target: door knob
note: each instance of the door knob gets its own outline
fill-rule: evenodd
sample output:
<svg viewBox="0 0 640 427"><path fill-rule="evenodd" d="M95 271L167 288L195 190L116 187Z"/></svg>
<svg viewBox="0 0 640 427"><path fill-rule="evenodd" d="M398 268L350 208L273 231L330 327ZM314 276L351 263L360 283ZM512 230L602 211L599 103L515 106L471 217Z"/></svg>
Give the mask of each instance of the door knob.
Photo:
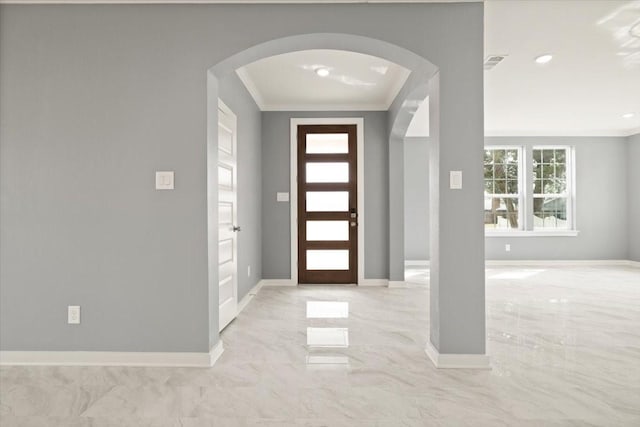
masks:
<svg viewBox="0 0 640 427"><path fill-rule="evenodd" d="M351 223L350 221L350 225L351 227L355 227L357 226L357 222L353 221Z"/></svg>
<svg viewBox="0 0 640 427"><path fill-rule="evenodd" d="M239 226L233 226L232 229L234 232L237 232L241 231L241 227Z"/></svg>

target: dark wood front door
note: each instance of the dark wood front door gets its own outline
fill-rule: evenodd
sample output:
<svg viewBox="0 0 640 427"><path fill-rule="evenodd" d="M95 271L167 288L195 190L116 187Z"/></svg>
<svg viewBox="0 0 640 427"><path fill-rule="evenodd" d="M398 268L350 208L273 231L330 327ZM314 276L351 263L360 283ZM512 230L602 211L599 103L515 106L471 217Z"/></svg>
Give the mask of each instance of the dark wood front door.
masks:
<svg viewBox="0 0 640 427"><path fill-rule="evenodd" d="M357 140L356 125L298 125L298 283L340 284L345 283L357 283L358 250L357 245L358 214L357 209Z"/></svg>

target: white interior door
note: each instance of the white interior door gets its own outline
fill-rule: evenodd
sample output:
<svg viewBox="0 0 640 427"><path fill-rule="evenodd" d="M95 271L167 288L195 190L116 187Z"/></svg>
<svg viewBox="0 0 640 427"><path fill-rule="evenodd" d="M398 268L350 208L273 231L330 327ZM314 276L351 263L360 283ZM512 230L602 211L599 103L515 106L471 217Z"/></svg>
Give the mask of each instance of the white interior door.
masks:
<svg viewBox="0 0 640 427"><path fill-rule="evenodd" d="M241 230L237 223L237 175L236 171L237 161L237 119L231 110L219 100L218 123L218 175L219 253L219 331L223 329L236 317L237 311L237 232Z"/></svg>

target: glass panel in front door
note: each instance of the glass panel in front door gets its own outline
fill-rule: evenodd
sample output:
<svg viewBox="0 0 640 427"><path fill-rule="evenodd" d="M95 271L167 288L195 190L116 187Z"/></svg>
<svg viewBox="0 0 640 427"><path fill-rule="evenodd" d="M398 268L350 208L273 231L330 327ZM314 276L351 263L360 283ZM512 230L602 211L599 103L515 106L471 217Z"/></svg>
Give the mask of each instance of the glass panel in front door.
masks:
<svg viewBox="0 0 640 427"><path fill-rule="evenodd" d="M349 152L348 145L348 134L344 133L327 133L313 134L311 133L306 135L306 154L347 153Z"/></svg>
<svg viewBox="0 0 640 427"><path fill-rule="evenodd" d="M339 192L325 191L311 191L306 193L306 200L307 212L347 212L349 209L349 193L346 191Z"/></svg>
<svg viewBox="0 0 640 427"><path fill-rule="evenodd" d="M309 162L306 166L306 183L344 183L349 182L349 164L346 162L337 163L331 162L317 163Z"/></svg>

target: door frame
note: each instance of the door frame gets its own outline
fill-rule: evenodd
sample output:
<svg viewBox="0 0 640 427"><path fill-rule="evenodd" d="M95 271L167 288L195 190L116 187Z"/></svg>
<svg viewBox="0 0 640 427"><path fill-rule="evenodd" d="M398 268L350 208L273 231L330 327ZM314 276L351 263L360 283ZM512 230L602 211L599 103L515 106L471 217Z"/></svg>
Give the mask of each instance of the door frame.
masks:
<svg viewBox="0 0 640 427"><path fill-rule="evenodd" d="M362 285L364 281L364 231L365 225L364 192L364 117L336 117L334 118L290 118L290 197L291 261L291 280L294 285L298 285L298 192L297 169L298 146L297 135L298 125L329 125L333 124L340 125L356 125L357 147L357 180L358 246L357 274L358 284Z"/></svg>

